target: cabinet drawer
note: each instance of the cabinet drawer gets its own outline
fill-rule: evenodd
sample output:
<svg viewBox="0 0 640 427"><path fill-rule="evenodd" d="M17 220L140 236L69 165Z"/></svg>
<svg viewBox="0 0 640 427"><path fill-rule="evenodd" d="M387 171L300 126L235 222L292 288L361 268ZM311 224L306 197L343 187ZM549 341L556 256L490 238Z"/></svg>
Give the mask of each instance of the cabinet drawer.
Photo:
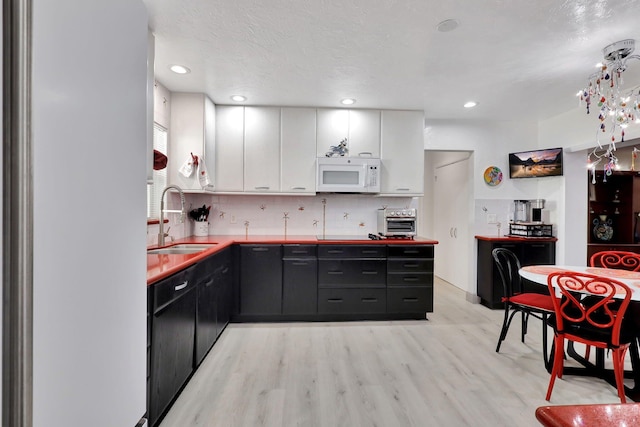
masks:
<svg viewBox="0 0 640 427"><path fill-rule="evenodd" d="M392 313L408 313L433 312L433 286L426 286L424 287L399 287L387 289L387 312Z"/></svg>
<svg viewBox="0 0 640 427"><path fill-rule="evenodd" d="M380 245L318 245L318 258L386 258L386 246Z"/></svg>
<svg viewBox="0 0 640 427"><path fill-rule="evenodd" d="M391 273L387 275L387 286L425 286L433 284L433 273L431 272L426 273L414 272L415 273L409 272L405 273Z"/></svg>
<svg viewBox="0 0 640 427"><path fill-rule="evenodd" d="M523 252L521 260L521 265L548 264L555 264L555 243L548 243L540 242L538 243L527 243L523 244Z"/></svg>
<svg viewBox="0 0 640 427"><path fill-rule="evenodd" d="M177 273L153 285L154 287L154 313L167 304L195 288L194 272L196 266L192 266Z"/></svg>
<svg viewBox="0 0 640 427"><path fill-rule="evenodd" d="M317 245L283 245L283 257L286 258L311 257L316 257L316 253Z"/></svg>
<svg viewBox="0 0 640 427"><path fill-rule="evenodd" d="M434 258L434 247L431 245L424 246L410 245L388 245L388 257L420 258Z"/></svg>
<svg viewBox="0 0 640 427"><path fill-rule="evenodd" d="M378 260L349 259L343 260L330 260L327 259L318 261L318 285L326 287L385 287L386 283L386 262Z"/></svg>
<svg viewBox="0 0 640 427"><path fill-rule="evenodd" d="M318 312L321 314L329 314L344 313L348 314L355 313L385 313L386 309L386 293L385 289L319 289L318 294Z"/></svg>
<svg viewBox="0 0 640 427"><path fill-rule="evenodd" d="M434 268L434 263L433 259L395 259L389 258L387 262L387 270L389 273L396 272L432 272Z"/></svg>

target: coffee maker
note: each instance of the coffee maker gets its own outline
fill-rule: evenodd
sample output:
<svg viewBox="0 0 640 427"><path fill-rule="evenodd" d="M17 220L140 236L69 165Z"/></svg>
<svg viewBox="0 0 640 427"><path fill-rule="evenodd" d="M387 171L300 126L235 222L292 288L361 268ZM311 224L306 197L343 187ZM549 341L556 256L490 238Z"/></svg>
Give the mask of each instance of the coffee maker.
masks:
<svg viewBox="0 0 640 427"><path fill-rule="evenodd" d="M531 222L540 224L543 223L542 214L542 210L544 209L545 199L534 199L530 200L531 212Z"/></svg>
<svg viewBox="0 0 640 427"><path fill-rule="evenodd" d="M542 211L544 209L545 199L532 199L530 200L514 200L514 214L513 221L516 223L528 223L543 224Z"/></svg>
<svg viewBox="0 0 640 427"><path fill-rule="evenodd" d="M545 200L541 199L533 199L531 200L514 200L514 213L513 220L509 225L509 235L516 237L552 237L553 226L548 224L544 224L543 217L543 212Z"/></svg>

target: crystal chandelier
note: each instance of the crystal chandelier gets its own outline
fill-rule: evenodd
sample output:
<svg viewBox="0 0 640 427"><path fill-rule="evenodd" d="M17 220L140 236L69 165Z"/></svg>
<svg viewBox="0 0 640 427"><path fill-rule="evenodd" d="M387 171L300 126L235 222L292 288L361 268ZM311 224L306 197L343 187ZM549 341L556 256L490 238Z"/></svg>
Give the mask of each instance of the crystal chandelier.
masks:
<svg viewBox="0 0 640 427"><path fill-rule="evenodd" d="M589 115L594 105L598 108L599 125L596 137L597 146L588 154L588 166L592 171L592 183L595 183L595 170L597 165L604 161L604 182L618 165L618 160L615 155L616 147L616 135L620 134L620 142L624 142L625 130L629 124L640 123L640 94L639 85L625 90L624 86L623 75L627 67L627 62L631 59L640 59L640 55L631 55L635 47L635 40L627 39L610 44L603 49L604 62L599 65L599 70L589 76L587 86L578 93L580 100L586 104L586 111ZM600 135L609 133L610 140L605 150L600 140Z"/></svg>

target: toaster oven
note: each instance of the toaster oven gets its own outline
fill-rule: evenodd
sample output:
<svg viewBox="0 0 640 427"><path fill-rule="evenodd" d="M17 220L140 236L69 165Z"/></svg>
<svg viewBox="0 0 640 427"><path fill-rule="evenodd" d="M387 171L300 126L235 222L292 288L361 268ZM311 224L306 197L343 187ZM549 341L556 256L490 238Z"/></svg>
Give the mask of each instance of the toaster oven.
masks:
<svg viewBox="0 0 640 427"><path fill-rule="evenodd" d="M378 234L382 236L391 237L412 237L417 235L417 218L416 209L412 208L385 208L378 210L378 219L377 223L378 227Z"/></svg>

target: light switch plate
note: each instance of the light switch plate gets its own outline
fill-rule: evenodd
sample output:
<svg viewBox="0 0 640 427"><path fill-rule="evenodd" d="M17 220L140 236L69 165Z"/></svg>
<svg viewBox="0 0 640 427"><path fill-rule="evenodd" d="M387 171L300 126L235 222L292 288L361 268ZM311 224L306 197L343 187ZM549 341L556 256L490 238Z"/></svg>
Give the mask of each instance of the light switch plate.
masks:
<svg viewBox="0 0 640 427"><path fill-rule="evenodd" d="M497 223L497 214L488 214L487 213L486 218L488 224L493 224Z"/></svg>

